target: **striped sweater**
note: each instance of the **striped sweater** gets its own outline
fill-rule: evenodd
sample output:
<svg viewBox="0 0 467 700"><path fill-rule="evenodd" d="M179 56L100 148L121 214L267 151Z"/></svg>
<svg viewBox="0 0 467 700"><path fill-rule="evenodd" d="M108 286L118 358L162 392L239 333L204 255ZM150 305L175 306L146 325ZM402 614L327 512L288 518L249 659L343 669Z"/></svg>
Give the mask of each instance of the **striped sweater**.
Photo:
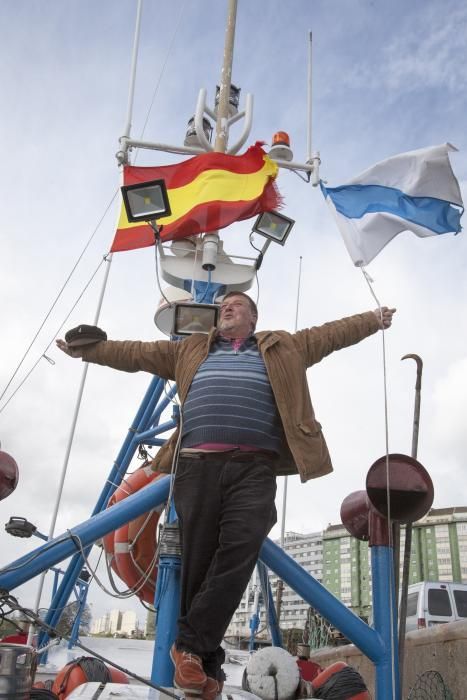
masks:
<svg viewBox="0 0 467 700"><path fill-rule="evenodd" d="M189 389L183 408L183 428L182 447L191 447L207 443L220 443L236 445L246 445L262 449L279 452L281 441L282 427L262 356L258 350L255 338L251 336L236 350L230 340L219 338L214 342L207 358L200 366Z"/></svg>

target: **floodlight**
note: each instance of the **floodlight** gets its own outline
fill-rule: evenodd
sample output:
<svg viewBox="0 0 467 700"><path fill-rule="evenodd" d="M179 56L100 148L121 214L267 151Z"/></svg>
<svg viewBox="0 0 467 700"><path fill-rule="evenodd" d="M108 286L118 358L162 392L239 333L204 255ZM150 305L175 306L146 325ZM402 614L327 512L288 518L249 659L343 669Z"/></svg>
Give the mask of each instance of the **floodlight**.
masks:
<svg viewBox="0 0 467 700"><path fill-rule="evenodd" d="M258 216L253 227L253 231L263 236L271 241L284 245L287 238L295 222L295 221L275 211L268 212L264 212Z"/></svg>
<svg viewBox="0 0 467 700"><path fill-rule="evenodd" d="M129 222L150 222L170 215L171 211L164 179L159 179L130 185L122 186L121 190L127 216Z"/></svg>
<svg viewBox="0 0 467 700"><path fill-rule="evenodd" d="M219 308L216 304L212 304L182 303L175 304L174 315L174 320L172 334L182 336L187 336L196 333L208 334L217 323Z"/></svg>
<svg viewBox="0 0 467 700"><path fill-rule="evenodd" d="M88 583L91 578L91 575L89 571L84 567L78 577L78 580L84 583Z"/></svg>

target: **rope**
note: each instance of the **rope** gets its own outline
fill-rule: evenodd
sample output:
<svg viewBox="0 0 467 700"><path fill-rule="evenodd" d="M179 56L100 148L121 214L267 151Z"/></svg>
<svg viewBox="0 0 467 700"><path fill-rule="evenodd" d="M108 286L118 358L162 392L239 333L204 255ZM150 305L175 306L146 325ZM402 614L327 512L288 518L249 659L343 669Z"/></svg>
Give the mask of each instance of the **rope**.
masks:
<svg viewBox="0 0 467 700"><path fill-rule="evenodd" d="M81 555L87 567L90 571L92 578L103 591L112 597L117 598L129 598L139 592L149 579L150 572L157 560L156 556L157 552L154 556L147 573L138 580L137 584L132 588L122 592L117 591L112 578L111 585L117 593L112 593L101 581L97 575L97 567L93 570L90 564L87 556L85 552L79 536L67 530L68 533ZM107 563L107 573L109 574L109 568ZM111 574L108 578L111 579Z"/></svg>
<svg viewBox="0 0 467 700"><path fill-rule="evenodd" d="M53 692L51 690L38 688L32 688L29 695L30 700L58 700L58 696Z"/></svg>
<svg viewBox="0 0 467 700"><path fill-rule="evenodd" d="M82 656L72 661L67 664L67 670L61 682L59 690L61 694L66 690L69 678L71 674L76 667L80 667L84 674L87 682L111 682L112 678L109 670L100 659Z"/></svg>
<svg viewBox="0 0 467 700"><path fill-rule="evenodd" d="M327 679L323 685L318 688L313 688L314 693L313 697L320 698L323 700L346 700L357 694L367 690L367 688L360 674L353 667L347 667L341 669Z"/></svg>

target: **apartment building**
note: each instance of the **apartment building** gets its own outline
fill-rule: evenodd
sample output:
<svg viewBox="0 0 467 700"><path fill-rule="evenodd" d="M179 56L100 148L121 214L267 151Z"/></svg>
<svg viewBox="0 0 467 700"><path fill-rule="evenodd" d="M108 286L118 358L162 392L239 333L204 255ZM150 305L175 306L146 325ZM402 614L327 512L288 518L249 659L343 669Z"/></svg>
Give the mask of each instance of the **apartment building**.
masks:
<svg viewBox="0 0 467 700"><path fill-rule="evenodd" d="M293 532L286 533L283 549L339 599L361 617L368 618L371 611L372 594L371 553L368 544L353 538L341 524L328 526L323 532L306 534ZM451 507L439 509L431 509L427 516L413 525L409 582L413 583L422 580L454 581L467 583L467 507ZM309 606L287 586L283 588L280 623L282 629L304 628L307 620ZM249 624L253 609L255 592L260 588L255 572L227 631L227 635L247 638L250 634ZM260 629L264 628L259 636L266 636L266 618L264 605L261 605ZM270 580L275 601L278 583L277 577L270 571ZM401 572L405 543L405 528L401 527Z"/></svg>

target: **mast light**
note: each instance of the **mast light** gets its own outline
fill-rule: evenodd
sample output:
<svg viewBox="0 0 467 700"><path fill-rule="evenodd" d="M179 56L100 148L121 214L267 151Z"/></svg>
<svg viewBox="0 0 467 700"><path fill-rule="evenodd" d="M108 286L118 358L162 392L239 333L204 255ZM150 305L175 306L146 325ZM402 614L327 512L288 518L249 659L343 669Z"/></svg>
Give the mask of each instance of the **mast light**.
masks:
<svg viewBox="0 0 467 700"><path fill-rule="evenodd" d="M228 110L228 114L229 118L235 116L238 112L239 103L240 99L240 94L241 88L238 87L231 83L230 88ZM215 112L217 113L219 103L220 95L220 86L216 84L215 105Z"/></svg>
<svg viewBox="0 0 467 700"><path fill-rule="evenodd" d="M153 221L163 217L170 216L171 212L165 181L160 179L130 185L122 186L121 189L123 200L127 216L129 222Z"/></svg>
<svg viewBox="0 0 467 700"><path fill-rule="evenodd" d="M185 137L184 141L184 145L187 147L202 148L203 146L198 137L195 124L195 116L192 116L188 122L188 126ZM202 121L203 127L203 131L206 138L210 144L212 136L213 128L211 122L204 116Z"/></svg>

